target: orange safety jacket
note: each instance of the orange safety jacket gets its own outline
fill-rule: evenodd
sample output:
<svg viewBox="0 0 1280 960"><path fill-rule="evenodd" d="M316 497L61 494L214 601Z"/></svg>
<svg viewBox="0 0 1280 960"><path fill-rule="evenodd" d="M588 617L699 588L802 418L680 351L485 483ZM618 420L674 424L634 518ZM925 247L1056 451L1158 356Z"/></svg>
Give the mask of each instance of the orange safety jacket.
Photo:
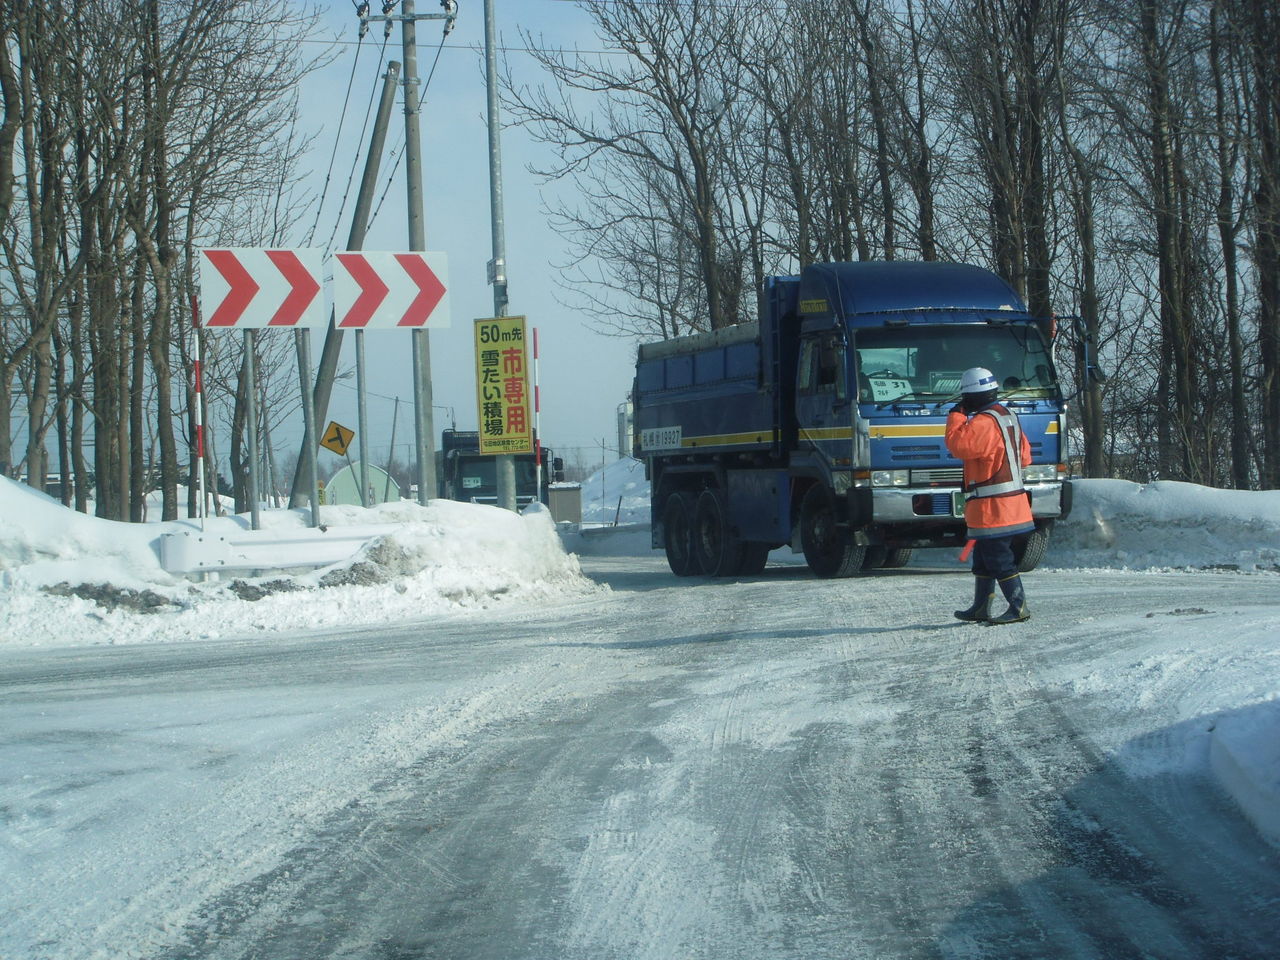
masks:
<svg viewBox="0 0 1280 960"><path fill-rule="evenodd" d="M1030 445L1015 415L1000 404L993 404L970 417L958 410L948 415L944 440L949 451L963 462L964 489L968 495L965 508L965 518L970 539L1010 536L1034 530L1034 525L1029 496L1023 486L1021 468L1031 463ZM1016 470L1010 466L1016 458L1019 466Z"/></svg>

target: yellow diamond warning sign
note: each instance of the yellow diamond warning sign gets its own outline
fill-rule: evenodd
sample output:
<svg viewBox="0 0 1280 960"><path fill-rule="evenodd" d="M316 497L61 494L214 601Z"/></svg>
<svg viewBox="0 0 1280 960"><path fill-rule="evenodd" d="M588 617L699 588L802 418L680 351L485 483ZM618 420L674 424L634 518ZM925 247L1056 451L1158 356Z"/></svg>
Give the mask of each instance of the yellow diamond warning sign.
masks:
<svg viewBox="0 0 1280 960"><path fill-rule="evenodd" d="M354 431L341 425L334 421L330 421L322 435L321 446L322 446L340 456L344 456L355 435Z"/></svg>

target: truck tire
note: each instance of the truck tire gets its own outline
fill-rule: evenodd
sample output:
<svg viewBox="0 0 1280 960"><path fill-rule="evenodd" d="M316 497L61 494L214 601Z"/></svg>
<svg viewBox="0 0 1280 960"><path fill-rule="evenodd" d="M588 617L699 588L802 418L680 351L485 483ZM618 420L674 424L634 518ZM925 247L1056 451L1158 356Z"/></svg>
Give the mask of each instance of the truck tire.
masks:
<svg viewBox="0 0 1280 960"><path fill-rule="evenodd" d="M912 548L887 548L885 558L881 567L888 569L894 569L906 566L909 562L912 556Z"/></svg>
<svg viewBox="0 0 1280 960"><path fill-rule="evenodd" d="M865 548L865 554L862 566L863 571L879 569L892 569L904 566L908 563L912 555L912 550L908 548L893 548L882 546L870 546Z"/></svg>
<svg viewBox="0 0 1280 960"><path fill-rule="evenodd" d="M806 493L801 503L801 542L806 562L815 575L825 578L844 578L853 576L860 572L865 557L866 547L854 545L847 530L838 525L832 494L821 484L812 486Z"/></svg>
<svg viewBox="0 0 1280 960"><path fill-rule="evenodd" d="M685 491L676 491L668 497L662 514L664 547L670 568L676 576L690 576L702 573L693 548L693 520L696 501L692 493Z"/></svg>
<svg viewBox="0 0 1280 960"><path fill-rule="evenodd" d="M729 577L740 573L744 552L744 545L730 530L727 505L723 494L719 489L708 488L698 496L694 517L692 540L694 556L703 574L716 577Z"/></svg>
<svg viewBox="0 0 1280 960"><path fill-rule="evenodd" d="M1034 531L1022 537L1015 538L1012 545L1016 567L1019 572L1023 573L1032 571L1042 562L1047 552L1052 528L1052 521L1037 526Z"/></svg>
<svg viewBox="0 0 1280 960"><path fill-rule="evenodd" d="M862 571L869 571L878 569L884 566L887 558L887 548L876 545L865 547L863 561L861 567Z"/></svg>

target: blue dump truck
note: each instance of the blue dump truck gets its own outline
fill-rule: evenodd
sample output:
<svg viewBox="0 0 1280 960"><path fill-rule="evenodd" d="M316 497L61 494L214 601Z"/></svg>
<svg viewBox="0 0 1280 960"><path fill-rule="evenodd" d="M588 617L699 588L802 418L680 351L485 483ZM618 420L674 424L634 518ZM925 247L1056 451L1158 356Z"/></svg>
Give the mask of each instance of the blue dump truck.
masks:
<svg viewBox="0 0 1280 960"><path fill-rule="evenodd" d="M1054 320L1033 317L1010 286L991 272L974 266L937 263L861 262L811 264L797 277L768 277L760 321L640 346L633 392L636 457L644 461L651 488L652 546L663 548L675 575L733 576L760 572L771 549L790 544L819 577L840 577L908 563L913 548L959 546L965 543L961 465L944 447L945 416L958 399L962 371L977 365L993 370L1001 383L1000 401L1018 414L1034 458L1023 474L1037 529L1014 542L1020 571L1032 570L1045 555L1054 521L1069 513L1071 494L1063 453L1066 408L1051 357Z"/></svg>
<svg viewBox="0 0 1280 960"><path fill-rule="evenodd" d="M479 432L447 429L442 432L440 449L436 453L438 496L443 499L492 504L498 503L496 456L479 453ZM541 490L537 482L537 462L533 453L513 455L517 506L522 509L536 499L547 504L549 482L563 480L563 461L559 458L553 458L551 449L541 447Z"/></svg>

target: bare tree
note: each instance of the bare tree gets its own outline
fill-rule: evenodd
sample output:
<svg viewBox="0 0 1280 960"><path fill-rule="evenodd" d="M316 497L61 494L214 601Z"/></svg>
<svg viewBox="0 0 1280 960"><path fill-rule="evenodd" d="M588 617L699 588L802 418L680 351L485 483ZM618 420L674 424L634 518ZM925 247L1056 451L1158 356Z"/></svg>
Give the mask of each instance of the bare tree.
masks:
<svg viewBox="0 0 1280 960"><path fill-rule="evenodd" d="M566 217L575 231L585 231L583 251L590 251L595 238L631 215L644 216L650 206L643 194L661 190L655 204L667 212L655 257L665 248L693 250L705 321L695 322L714 330L736 320L725 306L741 283L722 259L719 213L726 201L716 167L722 158L720 122L732 93L716 65L723 62L730 15L712 0L620 1L587 6L600 38L623 57L568 55L542 50L533 55L547 72L554 88L506 85L506 105L514 117L559 154L559 164L539 172L550 179L575 180L595 202L585 214ZM582 110L583 99L592 101L593 110ZM604 194L590 192L604 185Z"/></svg>
<svg viewBox="0 0 1280 960"><path fill-rule="evenodd" d="M1240 70L1233 60L1231 36L1224 23L1223 0L1214 0L1211 9L1209 27L1209 63L1214 89L1213 122L1218 178L1216 218L1223 259L1222 270L1225 319L1228 334L1231 408L1231 479L1235 487L1246 490L1250 485L1249 422L1245 398L1244 351L1241 329L1240 274L1237 252L1241 216L1236 185L1240 163Z"/></svg>
<svg viewBox="0 0 1280 960"><path fill-rule="evenodd" d="M20 326L10 309L0 366L0 470L12 470L11 386L20 385L26 405L26 470L37 484L45 471L45 434L56 422L62 470L75 467L77 506L87 504L87 474L93 473L99 514L138 520L153 475L162 491L164 517L177 515L178 449L174 418L183 414L172 386L175 347L174 316L192 286L195 245L212 240L250 245L253 228L268 222L278 237L299 209L287 198L305 142L292 135L297 83L311 65L298 44L315 26L315 10L281 0L184 4L165 0L55 0L37 5L5 1L0 26L0 89L5 99L0 141L0 255L6 268L0 295L19 308ZM82 448L91 429L95 441L92 471Z"/></svg>
<svg viewBox="0 0 1280 960"><path fill-rule="evenodd" d="M1257 275L1258 299L1258 330L1260 365L1258 422L1262 439L1262 487L1280 488L1280 11L1265 0L1242 0L1234 5L1239 34L1246 39L1252 68L1253 190L1254 269Z"/></svg>

